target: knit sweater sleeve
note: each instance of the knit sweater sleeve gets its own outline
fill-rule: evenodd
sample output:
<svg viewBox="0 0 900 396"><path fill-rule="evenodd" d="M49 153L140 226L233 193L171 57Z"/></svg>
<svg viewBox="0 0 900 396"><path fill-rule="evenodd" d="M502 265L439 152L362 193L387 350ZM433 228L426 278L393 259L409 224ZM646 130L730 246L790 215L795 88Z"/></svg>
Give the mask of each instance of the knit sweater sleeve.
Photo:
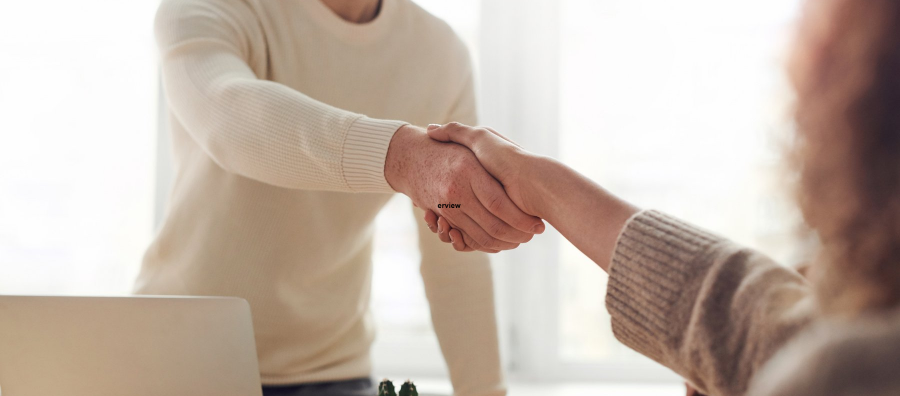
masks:
<svg viewBox="0 0 900 396"><path fill-rule="evenodd" d="M655 211L645 211L630 219L619 237L612 260L606 304L611 315L614 334L623 343L680 374L706 393L725 396L745 394L752 377L771 356L795 334L809 323L816 311L810 284L796 272L780 266L762 254L736 245L722 238Z"/></svg>
<svg viewBox="0 0 900 396"><path fill-rule="evenodd" d="M264 69L267 53L265 40L254 11L242 0L165 0L159 8L155 23L155 33L161 56L163 83L171 112L192 138L222 169L259 181L287 188L358 192L393 192L383 175L385 157L392 135L405 122L373 119L327 105L285 85L258 78L254 70Z"/></svg>

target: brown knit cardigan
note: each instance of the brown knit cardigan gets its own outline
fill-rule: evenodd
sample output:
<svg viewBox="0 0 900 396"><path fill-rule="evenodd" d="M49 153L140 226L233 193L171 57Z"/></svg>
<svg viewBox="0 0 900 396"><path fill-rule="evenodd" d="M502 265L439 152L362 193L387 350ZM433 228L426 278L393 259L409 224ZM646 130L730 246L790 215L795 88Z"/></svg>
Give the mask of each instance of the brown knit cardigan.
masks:
<svg viewBox="0 0 900 396"><path fill-rule="evenodd" d="M810 284L794 270L779 265L763 255L659 212L646 210L633 217L621 233L612 260L606 304L611 315L614 334L623 343L680 374L700 390L711 395L900 395L900 313L868 316L851 321L821 318Z"/></svg>

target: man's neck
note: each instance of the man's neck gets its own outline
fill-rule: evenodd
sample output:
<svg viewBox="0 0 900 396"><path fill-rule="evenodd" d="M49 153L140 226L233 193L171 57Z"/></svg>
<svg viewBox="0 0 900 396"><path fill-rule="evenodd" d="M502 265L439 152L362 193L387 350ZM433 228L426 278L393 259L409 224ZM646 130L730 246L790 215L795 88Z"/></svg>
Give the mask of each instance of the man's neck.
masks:
<svg viewBox="0 0 900 396"><path fill-rule="evenodd" d="M376 18L380 9L381 0L311 0L314 1L321 1L334 12L343 19L349 22L363 24L371 21Z"/></svg>

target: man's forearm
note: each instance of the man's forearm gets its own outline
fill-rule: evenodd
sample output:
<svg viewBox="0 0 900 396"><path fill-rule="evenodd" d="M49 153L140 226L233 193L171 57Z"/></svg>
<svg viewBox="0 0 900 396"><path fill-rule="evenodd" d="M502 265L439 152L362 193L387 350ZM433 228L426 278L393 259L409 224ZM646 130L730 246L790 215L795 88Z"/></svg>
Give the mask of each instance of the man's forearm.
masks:
<svg viewBox="0 0 900 396"><path fill-rule="evenodd" d="M399 128L392 137L385 160L384 176L386 180L395 191L403 193L408 190L408 186L407 177L410 164L410 154L416 144L416 140L425 134L421 129L411 125L406 125Z"/></svg>

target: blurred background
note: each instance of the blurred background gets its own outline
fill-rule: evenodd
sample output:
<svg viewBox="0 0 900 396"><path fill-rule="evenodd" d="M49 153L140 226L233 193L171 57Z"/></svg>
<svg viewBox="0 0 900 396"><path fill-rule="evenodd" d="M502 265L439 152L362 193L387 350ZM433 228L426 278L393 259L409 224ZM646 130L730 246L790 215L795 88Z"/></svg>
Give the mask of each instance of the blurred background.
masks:
<svg viewBox="0 0 900 396"><path fill-rule="evenodd" d="M797 219L783 181L775 177L782 164L782 139L790 129L791 95L782 70L800 0L453 0L414 0L449 23L469 46L475 63L481 120L534 151L557 157L630 201L678 215L791 264L804 258L790 248ZM143 254L165 209L171 173L152 22L158 0L0 2L0 163L0 294L128 295ZM517 250L493 256L503 354L514 392L544 394L551 388L563 394L585 394L590 389L605 389L617 394L680 394L675 375L628 350L613 338L604 304L605 274L552 230ZM375 348L376 376L422 378L429 389L449 389L418 271L416 235L409 201L398 195L378 217L372 308L380 326ZM658 385L627 386L636 381Z"/></svg>

